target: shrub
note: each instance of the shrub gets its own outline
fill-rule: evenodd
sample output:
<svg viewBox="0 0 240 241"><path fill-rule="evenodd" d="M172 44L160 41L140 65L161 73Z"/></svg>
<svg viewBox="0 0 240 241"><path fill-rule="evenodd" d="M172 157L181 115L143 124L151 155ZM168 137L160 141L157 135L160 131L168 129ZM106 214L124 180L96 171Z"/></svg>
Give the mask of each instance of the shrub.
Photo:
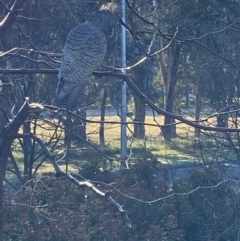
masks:
<svg viewBox="0 0 240 241"><path fill-rule="evenodd" d="M213 186L221 182L222 178L217 170L210 169L203 172L192 171L188 178L179 180L174 185L170 192L165 181L156 179L156 172L166 177L167 168L158 168L156 163L145 161L140 161L125 173L119 174L106 171L96 173L93 179L108 183L111 182L114 187L125 194L143 200L152 200L172 194L176 192L183 193L191 191L199 186L212 186L211 188L199 189L188 195L180 196L174 195L150 205L127 198L117 192L108 190L103 186L98 187L103 191L110 191L110 195L120 204L124 207L132 222L133 227L129 228L117 210L104 199L99 197L89 189L77 187L64 178L57 179L50 174L44 175L40 180L36 179L24 186L24 193L16 195L8 191L5 197L5 240L34 241L48 240L55 241L68 241L75 240L92 241L113 240L120 241L124 240L133 241L143 240L148 241L162 240L173 241L222 240L220 241L236 240L239 223L239 194L227 182L215 188ZM86 174L92 169L87 167Z"/></svg>

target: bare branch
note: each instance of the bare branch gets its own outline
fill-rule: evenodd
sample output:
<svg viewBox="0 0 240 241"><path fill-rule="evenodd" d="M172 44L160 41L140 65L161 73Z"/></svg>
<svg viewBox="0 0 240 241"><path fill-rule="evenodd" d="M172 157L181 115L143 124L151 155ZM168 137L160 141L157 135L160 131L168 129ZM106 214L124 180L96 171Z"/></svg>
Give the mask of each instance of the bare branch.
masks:
<svg viewBox="0 0 240 241"><path fill-rule="evenodd" d="M137 66L145 61L148 57L152 57L159 54L160 53L161 53L170 47L171 45L174 41L180 29L180 27L177 27L176 32L175 31L174 35L171 40L166 46L159 50L151 54L149 53L145 54L147 55L141 59L136 63L132 65L125 68L116 68L119 70L129 70Z"/></svg>
<svg viewBox="0 0 240 241"><path fill-rule="evenodd" d="M124 80L140 98L152 108L152 110L156 111L159 114L163 114L161 115L172 117L170 118L176 119L190 126L201 129L202 130L208 131L223 132L240 132L240 128L233 128L215 127L207 126L196 123L198 122L191 121L183 117L184 116L174 114L166 111L158 107L148 98L141 91L135 84L131 79L130 77L124 74L120 73L116 73L109 71L110 72L106 71L107 72L94 72L93 74L97 76L113 76L118 77Z"/></svg>
<svg viewBox="0 0 240 241"><path fill-rule="evenodd" d="M13 22L15 18L15 16L22 7L24 3L27 0L15 0L15 1L10 10L3 20L0 23L0 37L4 34L6 30L10 27Z"/></svg>
<svg viewBox="0 0 240 241"><path fill-rule="evenodd" d="M13 53L9 53L7 56L13 57L17 57L27 60L36 64L36 65L41 64L46 65L46 66L54 69L54 66L53 66L47 62L43 60L39 60L28 57L25 55Z"/></svg>
<svg viewBox="0 0 240 241"><path fill-rule="evenodd" d="M36 50L32 48L23 48L15 47L7 51L1 53L0 56L1 57L7 56L10 53L15 53L20 51L24 51L30 53L37 53L44 56L60 57L62 57L62 54L58 53L54 53L42 51Z"/></svg>
<svg viewBox="0 0 240 241"><path fill-rule="evenodd" d="M0 74L6 75L6 74L10 75L8 74L58 74L59 70L60 69L29 69L23 68L20 68L16 69L0 69Z"/></svg>
<svg viewBox="0 0 240 241"><path fill-rule="evenodd" d="M114 187L110 184L108 184L98 181L91 181L91 182L105 186L110 188L115 191L119 194L124 197L141 203L148 204L153 204L169 198L176 196L187 196L199 190L204 189L212 189L217 188L222 185L228 182L231 182L239 184L239 181L237 180L231 179L227 179L220 182L215 185L209 186L199 186L194 189L190 190L189 192L183 193L178 193L174 192L166 196L150 201L146 201L136 198L132 196L127 195L123 193Z"/></svg>
<svg viewBox="0 0 240 241"><path fill-rule="evenodd" d="M59 177L64 176L68 178L71 182L80 187L87 187L90 189L99 196L109 201L111 205L113 205L121 214L123 218L124 218L128 225L131 225L131 222L128 216L121 205L116 202L107 192L103 192L99 189L94 186L91 182L87 181L80 181L75 178L73 174L69 174L62 171L59 166L56 159L45 144L44 141L31 133L27 133L29 134L20 134L16 137L27 137L31 138L37 142L38 143L39 143L43 150L50 160L56 172L56 176Z"/></svg>
<svg viewBox="0 0 240 241"><path fill-rule="evenodd" d="M148 98L142 92L134 83L129 76L126 75L121 73L117 73L112 71L103 71L99 72L95 71L93 75L102 77L103 76L111 76L118 77L124 80L143 101L149 105L156 113L161 114L165 116L168 116L179 121L195 128L198 128L205 131L224 132L240 132L240 129L236 128L235 128L213 127L200 124L197 124L202 121L200 121L194 122L196 121L191 121L180 115L174 114L166 111L158 107ZM52 74L56 74L58 73L58 69L26 69L22 68L24 69L0 69L0 73L5 74L34 74L39 73Z"/></svg>

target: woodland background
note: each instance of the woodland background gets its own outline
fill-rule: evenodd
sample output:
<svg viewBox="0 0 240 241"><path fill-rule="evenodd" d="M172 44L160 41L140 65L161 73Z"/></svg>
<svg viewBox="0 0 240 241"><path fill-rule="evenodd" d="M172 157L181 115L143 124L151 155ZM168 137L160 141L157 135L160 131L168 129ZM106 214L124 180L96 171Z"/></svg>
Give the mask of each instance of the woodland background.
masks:
<svg viewBox="0 0 240 241"><path fill-rule="evenodd" d="M120 71L120 31L110 43L104 65L94 72L81 96L81 106L72 112L57 108L54 102L58 70L66 37L71 29L87 19L88 15L99 8L106 1L30 0L2 0L0 4L0 78L1 82L0 105L0 240L146 240L191 241L206 240L217 241L240 240L239 196L240 153L239 118L240 92L239 69L240 33L239 22L240 1L220 0L166 0L160 1L136 0L126 1L127 55L126 75ZM123 81L127 82L128 118L128 157L120 158L121 93L120 89Z"/></svg>

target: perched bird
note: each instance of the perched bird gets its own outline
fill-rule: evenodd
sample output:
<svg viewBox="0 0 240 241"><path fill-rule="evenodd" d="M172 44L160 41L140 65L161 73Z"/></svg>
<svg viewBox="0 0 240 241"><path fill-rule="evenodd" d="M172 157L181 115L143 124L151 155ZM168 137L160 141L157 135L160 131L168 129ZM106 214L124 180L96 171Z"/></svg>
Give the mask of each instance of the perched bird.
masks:
<svg viewBox="0 0 240 241"><path fill-rule="evenodd" d="M78 105L78 99L82 85L88 80L94 70L100 67L106 54L109 40L115 33L119 21L118 6L112 3L109 3L102 6L99 11L90 15L87 21L72 29L69 33L66 40L63 52L63 56L58 76L58 83L56 93L56 104L60 107L70 109L75 109Z"/></svg>

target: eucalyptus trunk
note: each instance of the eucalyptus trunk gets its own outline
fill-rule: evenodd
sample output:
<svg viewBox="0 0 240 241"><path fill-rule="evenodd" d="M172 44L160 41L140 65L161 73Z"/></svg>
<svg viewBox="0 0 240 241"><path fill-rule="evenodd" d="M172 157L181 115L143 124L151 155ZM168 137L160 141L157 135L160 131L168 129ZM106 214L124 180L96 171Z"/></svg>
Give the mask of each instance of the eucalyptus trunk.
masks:
<svg viewBox="0 0 240 241"><path fill-rule="evenodd" d="M180 48L178 44L173 44L168 50L167 60L168 64L165 64L163 55L160 55L159 61L160 63L160 67L162 72L162 76L164 81L165 91L165 110L170 113L174 112L175 90L176 85L177 81L177 73L179 65L180 55ZM166 115L164 119L164 125L165 125L162 129L162 130L164 137L166 143L177 136L176 130L175 119L172 118Z"/></svg>
<svg viewBox="0 0 240 241"><path fill-rule="evenodd" d="M9 98L9 87L3 87L3 88L0 94L0 108L1 106L0 115L0 240L3 240L3 235L4 221L3 216L4 208L3 203L4 199L3 184L5 177L5 170L8 158L10 154L10 150L11 144L6 143L6 138L3 138L5 133L4 132L4 128L7 124L7 118L8 112L10 107L8 102Z"/></svg>
<svg viewBox="0 0 240 241"><path fill-rule="evenodd" d="M134 131L134 137L139 139L143 139L145 136L145 128L144 124L145 120L145 102L140 98L136 95L133 95L135 108Z"/></svg>
<svg viewBox="0 0 240 241"><path fill-rule="evenodd" d="M101 105L101 117L100 121L101 120L99 132L100 145L104 146L105 144L104 133L104 129L105 113L106 106L107 94L107 89L105 88L103 88L103 95Z"/></svg>

